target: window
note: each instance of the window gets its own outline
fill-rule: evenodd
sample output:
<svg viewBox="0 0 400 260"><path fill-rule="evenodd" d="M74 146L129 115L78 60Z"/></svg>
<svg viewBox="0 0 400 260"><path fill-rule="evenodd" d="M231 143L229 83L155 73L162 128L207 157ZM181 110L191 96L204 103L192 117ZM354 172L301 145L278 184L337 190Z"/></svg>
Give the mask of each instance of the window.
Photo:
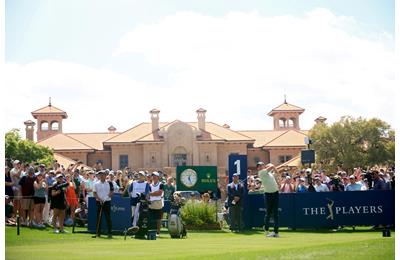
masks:
<svg viewBox="0 0 400 260"><path fill-rule="evenodd" d="M122 169L128 166L128 155L120 155L119 158L119 165L120 167L118 168Z"/></svg>
<svg viewBox="0 0 400 260"><path fill-rule="evenodd" d="M281 164L286 162L292 159L292 156L290 155L281 155L283 156L279 156L279 163Z"/></svg>
<svg viewBox="0 0 400 260"><path fill-rule="evenodd" d="M173 166L186 166L187 160L187 154L173 154Z"/></svg>
<svg viewBox="0 0 400 260"><path fill-rule="evenodd" d="M286 127L286 119L285 118L281 118L280 120L279 118L279 127Z"/></svg>
<svg viewBox="0 0 400 260"><path fill-rule="evenodd" d="M49 127L49 126L48 122L45 121L41 122L40 130L41 129L43 131L47 131Z"/></svg>
<svg viewBox="0 0 400 260"><path fill-rule="evenodd" d="M59 123L56 121L55 121L51 123L51 130L53 130L58 131L59 129Z"/></svg>
<svg viewBox="0 0 400 260"><path fill-rule="evenodd" d="M157 156L156 152L151 152L150 155L150 161L152 164L156 163L156 160Z"/></svg>

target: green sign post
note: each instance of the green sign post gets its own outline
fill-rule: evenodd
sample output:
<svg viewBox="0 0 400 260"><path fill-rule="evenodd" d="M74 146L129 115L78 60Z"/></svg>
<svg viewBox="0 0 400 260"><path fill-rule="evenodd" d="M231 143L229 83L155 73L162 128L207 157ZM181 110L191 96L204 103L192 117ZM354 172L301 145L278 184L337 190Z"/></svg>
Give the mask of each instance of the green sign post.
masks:
<svg viewBox="0 0 400 260"><path fill-rule="evenodd" d="M217 192L217 166L178 166L176 171L177 175L177 191L200 191L204 192L210 190Z"/></svg>

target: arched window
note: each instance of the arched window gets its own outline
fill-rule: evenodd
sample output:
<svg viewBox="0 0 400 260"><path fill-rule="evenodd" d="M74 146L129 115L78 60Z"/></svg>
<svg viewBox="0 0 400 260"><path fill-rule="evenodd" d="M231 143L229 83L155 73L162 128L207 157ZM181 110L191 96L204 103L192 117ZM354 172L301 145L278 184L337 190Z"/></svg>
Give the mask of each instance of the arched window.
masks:
<svg viewBox="0 0 400 260"><path fill-rule="evenodd" d="M290 118L288 121L288 127L294 127L295 123L295 118Z"/></svg>
<svg viewBox="0 0 400 260"><path fill-rule="evenodd" d="M279 121L279 127L286 127L286 119L284 118L280 118Z"/></svg>
<svg viewBox="0 0 400 260"><path fill-rule="evenodd" d="M41 130L43 131L47 131L49 129L49 125L47 121L42 121L40 127Z"/></svg>
<svg viewBox="0 0 400 260"><path fill-rule="evenodd" d="M53 130L58 131L59 129L59 122L55 121L54 120L51 124L51 130Z"/></svg>

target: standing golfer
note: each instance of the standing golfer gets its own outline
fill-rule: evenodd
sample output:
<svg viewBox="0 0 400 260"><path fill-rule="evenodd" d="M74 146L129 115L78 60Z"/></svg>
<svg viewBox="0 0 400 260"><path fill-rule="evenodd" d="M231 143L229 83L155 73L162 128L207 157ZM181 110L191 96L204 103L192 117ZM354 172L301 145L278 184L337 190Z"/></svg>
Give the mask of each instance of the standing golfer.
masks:
<svg viewBox="0 0 400 260"><path fill-rule="evenodd" d="M265 203L266 213L264 223L265 221L265 231L267 232L266 237L279 237L279 232L278 228L279 228L278 216L279 194L279 190L277 176L276 177L277 172L276 167L272 164L265 165L263 162L258 162L257 165L258 174L261 179L264 189ZM273 214L274 222L274 231L268 234L269 228L269 224L271 216Z"/></svg>
<svg viewBox="0 0 400 260"><path fill-rule="evenodd" d="M93 193L96 199L97 209L97 223L96 229L97 227L95 238L96 236L100 237L101 231L101 223L102 213L104 212L106 219L108 230L108 238L112 238L112 225L110 213L111 207L111 198L113 194L113 186L111 182L106 181L106 174L103 170L98 172L99 180L94 184Z"/></svg>

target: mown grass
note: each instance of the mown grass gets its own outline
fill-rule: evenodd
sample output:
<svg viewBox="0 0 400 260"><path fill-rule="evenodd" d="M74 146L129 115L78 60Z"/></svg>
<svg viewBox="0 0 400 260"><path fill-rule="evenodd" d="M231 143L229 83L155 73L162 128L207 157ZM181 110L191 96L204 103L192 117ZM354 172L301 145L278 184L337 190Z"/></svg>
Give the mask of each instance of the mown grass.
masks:
<svg viewBox="0 0 400 260"><path fill-rule="evenodd" d="M231 233L227 231L219 231L189 232L187 239L171 239L167 232L162 232L161 237L154 241L136 240L128 237L125 242L123 236L116 236L111 240L104 238L93 239L90 234L73 233L63 234L52 234L52 229L42 230L35 230L27 228L21 228L21 235L17 237L15 227L6 227L5 234L5 259L12 259L128 259L139 257L143 259L369 259L394 259L395 248L394 231L390 238L383 238L381 231L368 231L364 228L359 228L354 232L349 229L337 232L325 231L294 231L282 230L279 238L266 238L262 230L249 231L242 233Z"/></svg>

